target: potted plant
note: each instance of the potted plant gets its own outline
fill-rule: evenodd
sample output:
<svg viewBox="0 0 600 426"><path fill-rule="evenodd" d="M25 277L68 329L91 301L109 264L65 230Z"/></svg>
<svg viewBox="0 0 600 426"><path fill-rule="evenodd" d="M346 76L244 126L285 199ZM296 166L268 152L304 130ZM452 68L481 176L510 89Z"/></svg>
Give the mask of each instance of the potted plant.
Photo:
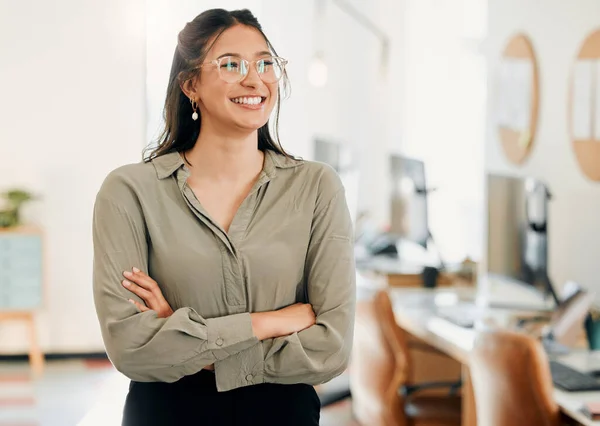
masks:
<svg viewBox="0 0 600 426"><path fill-rule="evenodd" d="M21 189L13 189L0 194L0 228L15 227L21 225L20 214L20 210L24 203L25 203L36 198L28 191Z"/></svg>

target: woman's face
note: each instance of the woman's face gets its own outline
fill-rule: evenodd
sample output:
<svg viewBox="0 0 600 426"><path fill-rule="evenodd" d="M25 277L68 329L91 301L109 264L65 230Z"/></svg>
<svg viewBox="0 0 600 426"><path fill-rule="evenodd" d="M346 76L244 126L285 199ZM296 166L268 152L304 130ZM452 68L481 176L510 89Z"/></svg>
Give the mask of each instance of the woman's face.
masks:
<svg viewBox="0 0 600 426"><path fill-rule="evenodd" d="M261 33L254 28L242 25L237 25L224 31L213 45L204 61L204 65L225 56L241 58L250 62L248 73L242 81L230 83L220 78L218 66L206 65L201 68L200 78L195 81L196 97L203 123L208 120L219 126L234 127L243 130L254 131L266 124L277 100L278 83L266 83L261 80L254 61L271 56L267 43ZM225 65L222 63L222 70Z"/></svg>

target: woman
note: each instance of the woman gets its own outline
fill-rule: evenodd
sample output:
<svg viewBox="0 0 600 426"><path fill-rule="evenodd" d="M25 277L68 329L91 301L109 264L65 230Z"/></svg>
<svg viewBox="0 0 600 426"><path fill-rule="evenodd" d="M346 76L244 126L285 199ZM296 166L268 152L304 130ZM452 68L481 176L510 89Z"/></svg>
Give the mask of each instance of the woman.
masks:
<svg viewBox="0 0 600 426"><path fill-rule="evenodd" d="M109 173L97 196L94 213L94 298L108 355L116 368L132 380L124 411L123 425L318 425L320 404L312 385L328 381L346 369L352 341L355 296L352 226L340 179L330 166L295 159L285 153L269 132L269 116L279 101L279 82L286 83L285 60L278 57L254 16L247 10L229 12L221 9L203 12L181 30L173 61L165 108L166 126L157 149L142 163L124 166Z"/></svg>

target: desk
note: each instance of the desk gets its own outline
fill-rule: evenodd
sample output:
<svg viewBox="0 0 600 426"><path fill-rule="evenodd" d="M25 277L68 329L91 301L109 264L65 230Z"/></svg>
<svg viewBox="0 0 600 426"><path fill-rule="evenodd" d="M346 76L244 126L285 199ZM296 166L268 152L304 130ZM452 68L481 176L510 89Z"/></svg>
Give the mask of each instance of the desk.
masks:
<svg viewBox="0 0 600 426"><path fill-rule="evenodd" d="M432 289L392 288L390 293L397 322L403 329L441 351L445 353L467 366L476 334L476 330L459 327L436 316L435 311L439 305L443 305L459 298L472 299L474 290L469 288L447 289ZM565 392L555 388L554 395L556 401L565 416L585 426L600 426L600 421L592 421L578 411L584 401L600 401L600 392ZM585 370L590 360L590 354L581 350L559 358L563 362L577 368ZM463 424L471 426L475 424L468 413L473 412L472 402L467 396L463 402L464 413ZM600 351L597 355L593 354L592 359L596 358L595 365L596 370L600 364ZM507 313L500 310L495 310L499 318Z"/></svg>
<svg viewBox="0 0 600 426"><path fill-rule="evenodd" d="M423 270L424 266L419 264L401 262L397 259L385 256L376 256L369 259L358 262L357 267L361 274L365 275L385 277L387 284L391 287L411 287L418 288L423 287ZM442 271L437 277L436 281L436 285L440 287L448 287L456 285L472 285L464 279L459 279L455 274Z"/></svg>

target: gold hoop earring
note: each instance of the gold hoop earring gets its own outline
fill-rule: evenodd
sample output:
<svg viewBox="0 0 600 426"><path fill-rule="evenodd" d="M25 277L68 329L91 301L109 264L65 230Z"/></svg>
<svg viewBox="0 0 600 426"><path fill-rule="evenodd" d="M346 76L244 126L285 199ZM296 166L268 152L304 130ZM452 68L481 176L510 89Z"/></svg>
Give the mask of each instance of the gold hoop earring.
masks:
<svg viewBox="0 0 600 426"><path fill-rule="evenodd" d="M192 98L190 98L190 102L192 106L193 111L192 118L195 122L197 120L199 116L197 110L197 102Z"/></svg>

